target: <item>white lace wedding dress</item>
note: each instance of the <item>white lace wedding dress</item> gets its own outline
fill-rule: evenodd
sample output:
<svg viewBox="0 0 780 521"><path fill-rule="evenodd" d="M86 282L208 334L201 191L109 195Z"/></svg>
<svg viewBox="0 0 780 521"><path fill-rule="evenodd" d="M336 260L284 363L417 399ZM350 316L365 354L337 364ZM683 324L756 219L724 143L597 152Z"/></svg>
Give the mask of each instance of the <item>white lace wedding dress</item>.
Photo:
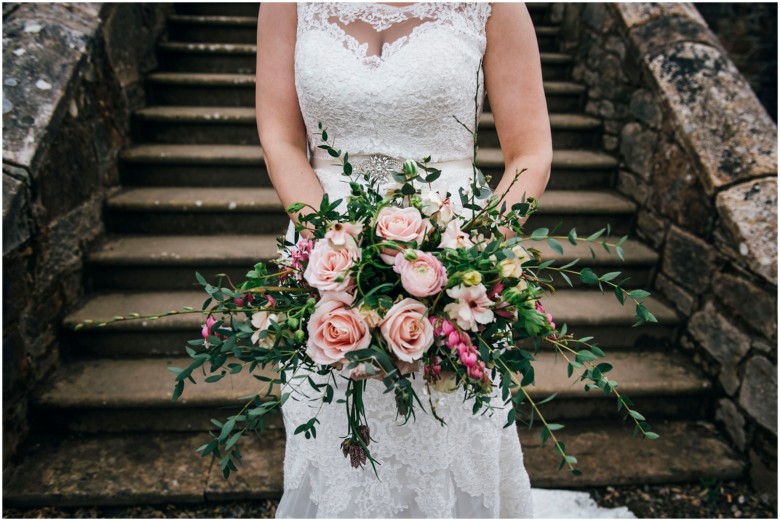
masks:
<svg viewBox="0 0 780 521"><path fill-rule="evenodd" d="M471 177L472 137L452 116L471 126L475 119L474 95L478 88L478 114L482 109L484 87L480 61L486 49L485 25L491 11L491 4L419 3L403 7L380 4L331 3L299 3L294 82L308 134L312 165L330 199L348 194L347 184L320 145L318 122L322 122L337 147L356 156L376 154L403 159L419 159L430 155L433 162L441 163L442 175L434 187L456 194L459 187L467 187ZM377 479L370 465L362 469L353 468L339 447L347 428L344 406L336 403L346 389L346 380L340 378L332 404L320 407L322 392L317 393L305 382L308 375L319 383L326 379L306 371L298 387L308 398L295 393L282 408L287 440L284 468L284 493L276 513L276 517L325 518L413 517L432 518L533 517L532 494L516 427L503 428L507 411L496 388L491 405L501 409L476 416L472 414L473 400L465 402L462 390L451 394L431 391L438 413L449 424L443 428L430 414L421 372L415 375L413 386L426 408L405 426L397 419L393 392L385 394L382 381L368 379L364 395L373 457L380 462ZM307 439L293 430L317 414L317 438ZM377 53L370 52L368 39L380 32L386 42Z"/></svg>

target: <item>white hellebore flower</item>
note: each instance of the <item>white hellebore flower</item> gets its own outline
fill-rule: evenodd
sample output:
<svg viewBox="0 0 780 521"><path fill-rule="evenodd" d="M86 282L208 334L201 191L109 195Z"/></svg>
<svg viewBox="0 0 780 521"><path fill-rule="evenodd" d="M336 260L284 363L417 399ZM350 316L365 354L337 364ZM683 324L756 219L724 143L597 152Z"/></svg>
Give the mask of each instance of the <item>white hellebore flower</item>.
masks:
<svg viewBox="0 0 780 521"><path fill-rule="evenodd" d="M448 224L444 232L441 237L441 241L438 247L441 248L450 248L454 249L463 248L469 248L475 246L467 233L461 231L459 222L456 220L451 220Z"/></svg>
<svg viewBox="0 0 780 521"><path fill-rule="evenodd" d="M421 195L422 209L424 214L429 217L438 213L436 221L441 224L446 225L455 217L455 210L451 198L447 197L442 197L440 193L424 186L421 190Z"/></svg>
<svg viewBox="0 0 780 521"><path fill-rule="evenodd" d="M271 348L274 343L274 336L269 330L269 334L264 338L260 340L259 336L261 332L270 328L271 326L271 321L278 323L285 319L284 313L271 313L267 311L260 311L253 314L251 319L251 323L256 330L252 335L251 340L253 344L257 344L262 347L267 348Z"/></svg>

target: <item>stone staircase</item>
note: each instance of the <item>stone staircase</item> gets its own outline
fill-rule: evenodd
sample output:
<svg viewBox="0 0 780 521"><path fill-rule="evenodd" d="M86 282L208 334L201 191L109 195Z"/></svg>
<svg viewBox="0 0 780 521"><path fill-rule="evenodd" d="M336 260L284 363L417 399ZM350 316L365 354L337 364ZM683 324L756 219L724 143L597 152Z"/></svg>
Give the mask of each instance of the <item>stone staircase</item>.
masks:
<svg viewBox="0 0 780 521"><path fill-rule="evenodd" d="M106 203L105 220L109 237L90 254L87 281L92 297L66 319L65 327L86 319L200 306L205 297L193 280L195 269L209 277L223 272L238 280L256 261L276 256L275 238L288 222L266 176L254 118L254 64L257 4L179 4L169 20L169 41L159 44L161 70L148 75L149 106L134 113L135 144L120 155L122 189ZM256 391L257 381L243 373L212 384L188 385L179 401L172 402L173 375L166 367L187 365L184 341L198 337L203 317L188 315L116 325L63 335L70 352L57 378L43 386L31 401L37 435L29 442L23 462L5 481L4 498L7 505L107 505L279 497L282 491L283 425L278 414L262 439L244 438L241 442L244 465L226 482L216 462L194 451L208 440L209 418L224 418L240 407L239 397ZM631 438L631 424L621 422L613 399L582 391L582 385L565 377L565 368L545 353L536 362L538 384L530 391L538 399L557 391L558 397L543 408L546 418L566 424L561 436L585 475L577 479L557 469L558 459L550 446L538 447L538 432L518 425L532 485L539 487L574 487L697 480L702 477L733 478L742 475L742 464L708 421L712 416L711 385L673 345L679 319L668 304L653 296L645 302L660 324L631 328L633 308L620 306L613 296L588 287L559 285L560 291L544 300L555 319L579 336L595 336L615 366L614 377L662 438L652 442ZM556 52L558 31L548 4L528 4L538 30L555 151L551 181L529 229L563 222L583 234L610 223L616 236L633 232L635 206L612 189L618 160L599 149L601 121L581 113L584 87L569 80L571 57ZM562 260L578 255L599 274L618 270L631 277L631 286L650 288L658 255L632 237L625 244L625 263L596 247L594 261L586 244L568 249ZM499 177L504 166L489 108L480 121L480 169ZM558 255L540 245L550 259Z"/></svg>

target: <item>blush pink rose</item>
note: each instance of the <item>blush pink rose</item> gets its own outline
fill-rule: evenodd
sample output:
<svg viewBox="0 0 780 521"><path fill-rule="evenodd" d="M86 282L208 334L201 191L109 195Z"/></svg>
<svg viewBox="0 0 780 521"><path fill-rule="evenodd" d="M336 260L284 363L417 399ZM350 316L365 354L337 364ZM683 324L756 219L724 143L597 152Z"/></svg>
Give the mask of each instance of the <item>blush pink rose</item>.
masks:
<svg viewBox="0 0 780 521"><path fill-rule="evenodd" d="M327 292L317 304L307 326L309 336L306 353L314 362L323 365L339 363L348 363L345 354L349 352L367 348L371 342L370 329L357 310L349 308L353 301L353 296L345 292Z"/></svg>
<svg viewBox="0 0 780 521"><path fill-rule="evenodd" d="M390 349L400 361L413 362L421 358L425 352L433 343L434 337L432 324L424 317L428 308L415 299L407 298L391 307L380 326L380 330Z"/></svg>
<svg viewBox="0 0 780 521"><path fill-rule="evenodd" d="M350 276L349 272L355 262L361 258L361 251L350 237L343 247L333 247L328 240L317 240L309 256L308 264L304 273L305 280L313 287L317 288L321 294L330 291L351 291L355 285L354 279Z"/></svg>
<svg viewBox="0 0 780 521"><path fill-rule="evenodd" d="M431 226L429 219L423 218L419 211L413 207L402 208L389 206L382 209L376 217L376 234L380 237L391 241L410 242L415 241L420 245ZM396 249L385 248L380 256L385 263L393 264L397 253Z"/></svg>
<svg viewBox="0 0 780 521"><path fill-rule="evenodd" d="M438 294L446 285L448 280L446 270L440 261L430 253L415 250L416 259L408 260L401 252L396 257L393 270L400 274L401 282L404 289L412 295L419 297L424 297Z"/></svg>

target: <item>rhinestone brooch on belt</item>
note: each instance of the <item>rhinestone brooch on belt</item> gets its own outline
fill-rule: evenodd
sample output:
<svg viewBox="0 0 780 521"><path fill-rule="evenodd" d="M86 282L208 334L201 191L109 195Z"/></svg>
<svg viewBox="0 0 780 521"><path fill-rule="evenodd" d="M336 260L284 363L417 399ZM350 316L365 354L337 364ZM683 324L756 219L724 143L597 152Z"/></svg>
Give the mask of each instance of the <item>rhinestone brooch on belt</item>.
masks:
<svg viewBox="0 0 780 521"><path fill-rule="evenodd" d="M362 175L369 173L380 182L384 183L388 181L390 176L393 172L400 172L403 164L401 160L381 154L372 154L353 157L349 157L349 161L353 168L353 172Z"/></svg>

